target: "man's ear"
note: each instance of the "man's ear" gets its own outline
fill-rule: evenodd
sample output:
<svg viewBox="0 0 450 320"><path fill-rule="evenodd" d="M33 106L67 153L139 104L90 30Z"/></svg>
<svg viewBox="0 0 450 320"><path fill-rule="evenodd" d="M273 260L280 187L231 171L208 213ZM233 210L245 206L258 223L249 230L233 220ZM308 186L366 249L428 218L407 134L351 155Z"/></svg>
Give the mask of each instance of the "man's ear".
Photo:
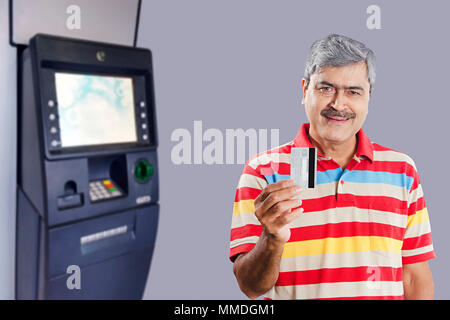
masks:
<svg viewBox="0 0 450 320"><path fill-rule="evenodd" d="M303 90L302 105L306 104L305 103L306 91L308 88L309 83L307 79L303 78L302 81L302 92Z"/></svg>

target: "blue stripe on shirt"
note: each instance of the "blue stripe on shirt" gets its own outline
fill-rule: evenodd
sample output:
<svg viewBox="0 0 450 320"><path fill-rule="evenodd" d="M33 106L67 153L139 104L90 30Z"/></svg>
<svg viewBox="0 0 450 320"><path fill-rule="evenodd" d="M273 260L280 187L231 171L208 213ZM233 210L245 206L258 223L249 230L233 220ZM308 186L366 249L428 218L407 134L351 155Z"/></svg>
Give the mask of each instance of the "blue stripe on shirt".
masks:
<svg viewBox="0 0 450 320"><path fill-rule="evenodd" d="M404 173L393 173L380 171L358 170L353 170L351 171L346 171L343 180L346 181L358 183L381 183L404 187L410 190L414 180L413 177L408 176ZM343 173L341 168L337 168L331 170L321 171L317 171L317 184L331 183L332 182L339 181ZM290 175L282 175L278 173L275 173L271 175L263 175L269 184L284 180L291 179Z"/></svg>

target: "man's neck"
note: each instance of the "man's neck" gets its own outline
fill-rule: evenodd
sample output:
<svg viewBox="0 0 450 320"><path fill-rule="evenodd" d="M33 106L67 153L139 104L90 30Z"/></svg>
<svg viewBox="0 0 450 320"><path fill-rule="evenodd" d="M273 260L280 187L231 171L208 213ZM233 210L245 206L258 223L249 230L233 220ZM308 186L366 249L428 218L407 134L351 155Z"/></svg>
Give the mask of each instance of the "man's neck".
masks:
<svg viewBox="0 0 450 320"><path fill-rule="evenodd" d="M330 157L340 165L343 170L345 169L354 156L357 150L358 140L355 135L353 138L341 143L336 143L321 139L317 137L316 138L314 133L309 132L308 136L313 146L317 148L320 153L326 157Z"/></svg>

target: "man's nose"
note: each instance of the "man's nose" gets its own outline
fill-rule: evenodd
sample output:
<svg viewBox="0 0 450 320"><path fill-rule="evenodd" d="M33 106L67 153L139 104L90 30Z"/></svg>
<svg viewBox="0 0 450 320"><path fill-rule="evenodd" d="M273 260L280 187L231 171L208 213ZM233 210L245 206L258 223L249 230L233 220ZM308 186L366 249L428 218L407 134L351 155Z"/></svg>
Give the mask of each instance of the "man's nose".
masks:
<svg viewBox="0 0 450 320"><path fill-rule="evenodd" d="M346 101L345 94L344 90L337 90L336 94L335 95L331 104L331 106L335 109L339 111L346 109Z"/></svg>

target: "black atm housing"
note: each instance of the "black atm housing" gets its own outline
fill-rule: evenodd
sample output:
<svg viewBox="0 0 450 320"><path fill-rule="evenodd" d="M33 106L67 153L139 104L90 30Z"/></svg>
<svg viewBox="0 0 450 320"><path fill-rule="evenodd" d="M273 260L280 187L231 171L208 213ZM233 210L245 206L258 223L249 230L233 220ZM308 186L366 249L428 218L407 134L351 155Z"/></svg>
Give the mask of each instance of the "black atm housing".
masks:
<svg viewBox="0 0 450 320"><path fill-rule="evenodd" d="M17 215L16 282L16 299L138 299L142 297L152 257L159 215L158 192L157 137L151 54L150 50L38 34L30 40L30 45L21 54L20 63L18 199ZM55 74L59 73L132 78L136 137L133 142L64 147L61 142ZM92 185L103 182L107 186L108 180L120 196L94 201ZM80 268L81 289L70 289L67 283L69 275L68 267L74 265Z"/></svg>

